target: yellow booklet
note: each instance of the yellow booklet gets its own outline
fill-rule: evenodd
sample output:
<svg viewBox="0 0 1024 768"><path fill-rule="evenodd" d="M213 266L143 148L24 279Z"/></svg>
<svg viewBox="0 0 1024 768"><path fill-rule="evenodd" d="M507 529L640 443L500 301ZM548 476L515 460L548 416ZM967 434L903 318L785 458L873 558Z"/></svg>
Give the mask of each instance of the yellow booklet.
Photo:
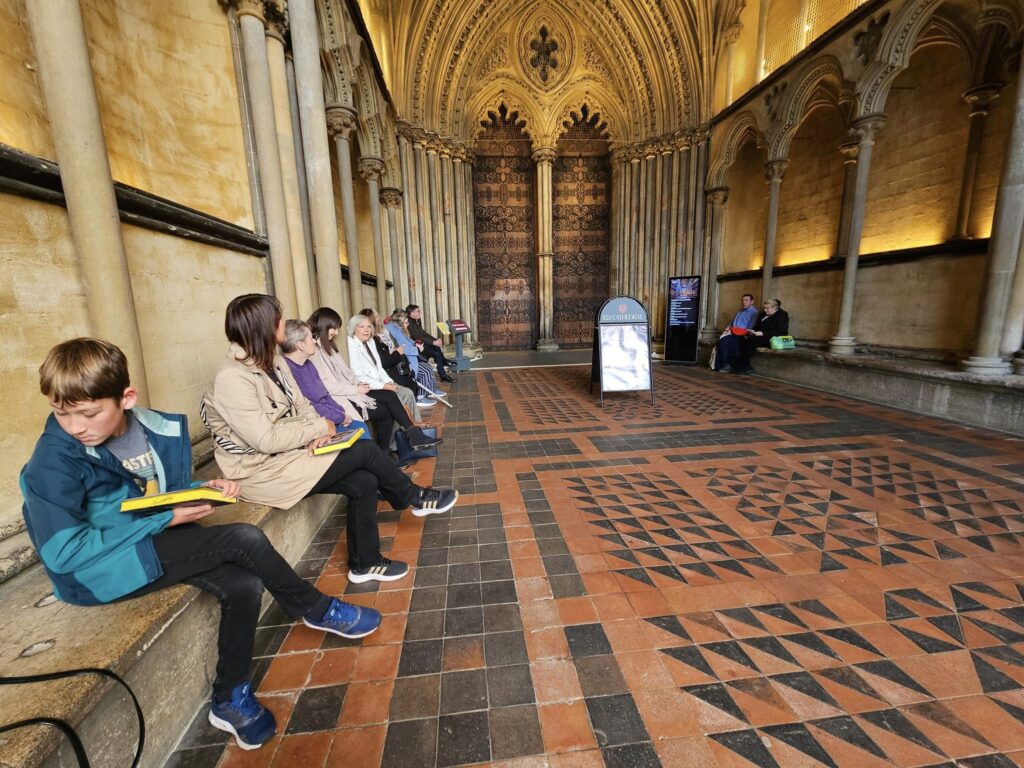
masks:
<svg viewBox="0 0 1024 768"><path fill-rule="evenodd" d="M164 508L182 505L193 505L210 504L214 506L237 503L237 498L225 496L219 490L209 487L197 487L176 491L127 499L121 503L121 512L157 512Z"/></svg>
<svg viewBox="0 0 1024 768"><path fill-rule="evenodd" d="M321 455L346 449L355 443L365 433L362 427L351 430L347 430L336 434L325 444L313 450L314 455Z"/></svg>

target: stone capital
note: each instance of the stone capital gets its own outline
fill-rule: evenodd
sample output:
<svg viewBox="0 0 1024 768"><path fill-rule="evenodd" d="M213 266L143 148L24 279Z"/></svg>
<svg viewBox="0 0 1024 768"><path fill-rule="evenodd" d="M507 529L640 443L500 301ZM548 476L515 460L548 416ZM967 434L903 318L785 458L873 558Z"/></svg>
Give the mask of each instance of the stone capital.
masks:
<svg viewBox="0 0 1024 768"><path fill-rule="evenodd" d="M723 206L728 202L729 188L725 187L719 187L706 190L706 199L712 207L718 207Z"/></svg>
<svg viewBox="0 0 1024 768"><path fill-rule="evenodd" d="M866 115L855 120L850 130L851 137L861 146L873 145L877 132L884 126L886 115L877 112L876 114Z"/></svg>
<svg viewBox="0 0 1024 768"><path fill-rule="evenodd" d="M389 187L385 187L380 190L379 197L380 203L387 208L396 208L401 206L402 202L402 193L400 189Z"/></svg>
<svg viewBox="0 0 1024 768"><path fill-rule="evenodd" d="M765 180L770 184L775 184L780 183L789 164L789 159L777 159L765 163L764 169L765 171Z"/></svg>
<svg viewBox="0 0 1024 768"><path fill-rule="evenodd" d="M970 116L980 115L982 116L986 115L993 101L998 98L1001 86L994 84L984 84L967 90L961 96L968 105L970 112Z"/></svg>
<svg viewBox="0 0 1024 768"><path fill-rule="evenodd" d="M458 163L464 162L467 156L466 148L460 144L454 144L451 150L452 161Z"/></svg>
<svg viewBox="0 0 1024 768"><path fill-rule="evenodd" d="M340 137L347 140L352 130L356 127L357 121L357 113L353 108L346 105L338 104L328 104L325 108L328 132L333 137Z"/></svg>
<svg viewBox="0 0 1024 768"><path fill-rule="evenodd" d="M284 0L264 0L264 15L266 20L268 36L272 36L284 43L288 32L289 24L287 5Z"/></svg>
<svg viewBox="0 0 1024 768"><path fill-rule="evenodd" d="M552 147L540 147L533 151L531 155L532 160L539 165L540 164L552 164L557 156L557 151Z"/></svg>
<svg viewBox="0 0 1024 768"><path fill-rule="evenodd" d="M839 151L843 156L843 160L844 164L851 164L856 163L859 155L860 145L856 142L846 142L840 145Z"/></svg>
<svg viewBox="0 0 1024 768"><path fill-rule="evenodd" d="M266 24L266 20L263 0L218 0L225 10L233 8L238 17L247 16L252 16L259 19L261 23Z"/></svg>
<svg viewBox="0 0 1024 768"><path fill-rule="evenodd" d="M728 45L734 45L738 40L743 28L742 24L737 22L726 29L723 36L724 42Z"/></svg>
<svg viewBox="0 0 1024 768"><path fill-rule="evenodd" d="M382 158L373 156L363 156L358 159L358 171L361 177L367 182L376 181L381 177L385 169L385 165Z"/></svg>

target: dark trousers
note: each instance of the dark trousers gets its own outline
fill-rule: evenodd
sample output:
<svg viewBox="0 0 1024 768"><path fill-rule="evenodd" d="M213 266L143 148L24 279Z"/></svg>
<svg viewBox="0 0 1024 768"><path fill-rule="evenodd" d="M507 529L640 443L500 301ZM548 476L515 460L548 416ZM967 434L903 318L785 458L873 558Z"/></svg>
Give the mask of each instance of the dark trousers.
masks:
<svg viewBox="0 0 1024 768"><path fill-rule="evenodd" d="M740 353L741 341L741 337L734 335L730 333L722 337L717 341L716 350L715 370L719 370L726 365L735 368L736 360Z"/></svg>
<svg viewBox="0 0 1024 768"><path fill-rule="evenodd" d="M326 494L341 494L348 498L346 519L348 563L350 569L362 569L373 565L381 557L379 532L376 518L378 489L395 510L411 505L414 485L392 462L390 458L373 442L359 441L347 449L340 451L326 472L307 495Z"/></svg>
<svg viewBox="0 0 1024 768"><path fill-rule="evenodd" d="M226 698L233 689L249 678L255 635L263 590L267 589L290 618L297 620L307 615L318 620L326 611L331 599L296 574L259 528L246 524L211 526L188 524L166 529L152 537L156 554L163 568L162 576L127 597L136 597L185 582L213 595L220 602L221 610L218 639L218 658L213 689L215 697Z"/></svg>
<svg viewBox="0 0 1024 768"><path fill-rule="evenodd" d="M376 443L387 451L389 445L394 423L398 423L402 428L407 429L412 426L412 422L397 393L390 390L370 390L368 394L377 402L377 408L367 410L369 420L386 419L393 422L388 429L387 440L383 442L379 439ZM415 394L415 384L413 390Z"/></svg>
<svg viewBox="0 0 1024 768"><path fill-rule="evenodd" d="M435 363L441 378L447 375L445 368L445 357L443 351L440 347L430 343L424 343L424 347L420 354L421 357L432 359Z"/></svg>
<svg viewBox="0 0 1024 768"><path fill-rule="evenodd" d="M734 365L735 370L741 372L751 369L751 364L752 358L756 351L760 347L769 347L770 341L763 336L748 336L742 338L739 346L740 350Z"/></svg>

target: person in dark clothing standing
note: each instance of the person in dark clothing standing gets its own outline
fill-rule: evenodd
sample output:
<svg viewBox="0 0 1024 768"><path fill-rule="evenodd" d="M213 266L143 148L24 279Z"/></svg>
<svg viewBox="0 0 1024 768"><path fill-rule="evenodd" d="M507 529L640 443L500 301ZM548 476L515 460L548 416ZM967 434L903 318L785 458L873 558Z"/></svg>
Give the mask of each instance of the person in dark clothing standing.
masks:
<svg viewBox="0 0 1024 768"><path fill-rule="evenodd" d="M771 337L789 335L789 318L787 313L781 309L781 302L778 298L765 299L762 313L747 336L740 337L740 353L734 365L735 372L739 374L749 374L755 372L751 365L751 360L758 347L769 347Z"/></svg>
<svg viewBox="0 0 1024 768"><path fill-rule="evenodd" d="M454 362L447 359L444 355L441 340L428 333L422 325L422 310L418 305L410 304L406 309L409 320L409 335L415 342L422 343L421 356L433 359L438 369L439 377L442 381L453 382L454 378L445 370L445 365L454 366Z"/></svg>

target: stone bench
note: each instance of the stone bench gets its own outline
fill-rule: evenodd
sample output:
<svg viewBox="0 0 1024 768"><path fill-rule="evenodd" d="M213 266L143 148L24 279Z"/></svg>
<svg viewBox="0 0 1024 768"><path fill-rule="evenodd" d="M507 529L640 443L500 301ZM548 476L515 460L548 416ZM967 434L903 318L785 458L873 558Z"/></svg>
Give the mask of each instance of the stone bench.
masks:
<svg viewBox="0 0 1024 768"><path fill-rule="evenodd" d="M77 607L56 600L44 569L37 563L0 586L0 675L28 675L84 667L110 668L128 682L140 702L146 719L146 742L142 765L151 768L162 765L208 693L214 672L219 609L215 600L192 586L178 586L142 598L96 607ZM130 764L137 742L136 716L126 691L108 679L92 675L34 684L0 686L0 724L41 716L57 717L71 724L82 738L93 768L124 768ZM295 564L340 499L334 496L319 496L304 500L287 512L244 502L211 515L208 523L245 522L260 526L288 561ZM4 768L62 768L78 765L66 738L50 726L33 726L0 735L0 765Z"/></svg>

